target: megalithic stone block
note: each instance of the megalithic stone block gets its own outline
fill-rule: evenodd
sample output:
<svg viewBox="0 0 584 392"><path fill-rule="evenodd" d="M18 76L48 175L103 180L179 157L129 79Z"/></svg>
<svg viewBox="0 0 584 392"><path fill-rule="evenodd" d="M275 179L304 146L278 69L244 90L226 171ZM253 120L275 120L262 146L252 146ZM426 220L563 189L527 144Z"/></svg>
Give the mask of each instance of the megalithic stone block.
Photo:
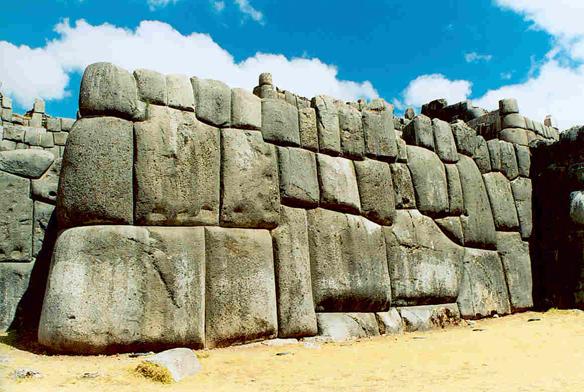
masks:
<svg viewBox="0 0 584 392"><path fill-rule="evenodd" d="M458 152L465 155L472 157L474 156L478 141L476 131L468 126L465 122L459 120L451 124L451 128L454 136Z"/></svg>
<svg viewBox="0 0 584 392"><path fill-rule="evenodd" d="M300 141L301 147L309 150L317 152L319 147L317 124L316 112L314 108L308 107L306 108L302 108L298 110L299 118L299 125Z"/></svg>
<svg viewBox="0 0 584 392"><path fill-rule="evenodd" d="M342 156L353 159L361 159L365 152L365 146L362 121L361 120L361 112L358 110L348 105L340 104L338 110Z"/></svg>
<svg viewBox="0 0 584 392"><path fill-rule="evenodd" d="M218 129L202 123L197 120L194 113L153 105L148 108L148 120L135 124L135 155L134 159L135 187L135 223L142 225L219 225L220 168L220 135Z"/></svg>
<svg viewBox="0 0 584 392"><path fill-rule="evenodd" d="M364 107L362 111L362 120L365 144L365 152L367 156L377 159L387 161L394 161L398 154L397 142L394 128L393 115L393 107L382 100L378 99L371 102Z"/></svg>
<svg viewBox="0 0 584 392"><path fill-rule="evenodd" d="M338 111L333 99L330 97L321 95L313 98L311 103L312 107L316 110L319 147L320 152L332 155L338 155L341 153L340 134L340 128L339 124Z"/></svg>
<svg viewBox="0 0 584 392"><path fill-rule="evenodd" d="M491 166L488 146L485 140L481 135L476 137L477 142L475 152L473 156L475 162L481 173L487 173L492 170Z"/></svg>
<svg viewBox="0 0 584 392"><path fill-rule="evenodd" d="M195 109L197 118L206 123L219 127L229 127L231 119L231 104L232 93L230 88L224 83L220 81L208 79L199 79L192 77L191 82L194 95L196 108Z"/></svg>
<svg viewBox="0 0 584 392"><path fill-rule="evenodd" d="M320 191L321 205L327 208L343 211L354 212L359 212L361 208L358 188L354 166L352 161L341 157L333 157L322 154L317 154L317 158L319 181L321 187Z"/></svg>
<svg viewBox="0 0 584 392"><path fill-rule="evenodd" d="M430 118L424 115L418 115L403 128L403 139L409 144L425 148L433 151L435 147L434 142L434 137L432 127L432 122Z"/></svg>
<svg viewBox="0 0 584 392"><path fill-rule="evenodd" d="M454 215L460 215L464 213L464 200L462 191L462 187L458 170L455 164L444 164L446 174L448 191L449 207L449 214Z"/></svg>
<svg viewBox="0 0 584 392"><path fill-rule="evenodd" d="M167 100L168 106L181 110L193 112L195 111L195 98L192 85L190 80L186 75L178 74L171 74L166 76Z"/></svg>
<svg viewBox="0 0 584 392"><path fill-rule="evenodd" d="M69 136L68 144L63 159L59 187L59 196L57 200L57 213L60 228L91 224L133 224L133 167L134 147L133 126L131 122L113 117L95 117L93 118L83 118L77 121Z"/></svg>
<svg viewBox="0 0 584 392"><path fill-rule="evenodd" d="M4 262L0 262L0 297L3 299L0 302L0 331L4 332L10 329L16 329L14 324L18 322L17 311L25 294L29 288L30 278L34 263L12 262Z"/></svg>
<svg viewBox="0 0 584 392"><path fill-rule="evenodd" d="M518 311L528 309L533 307L532 289L533 283L531 269L531 264L529 246L528 242L523 242L519 233L511 233L497 232L497 250L501 258L508 288L511 307L513 311Z"/></svg>
<svg viewBox="0 0 584 392"><path fill-rule="evenodd" d="M519 145L515 145L515 150L518 168L518 172L519 176L528 177L530 176L531 164L531 155L529 147Z"/></svg>
<svg viewBox="0 0 584 392"><path fill-rule="evenodd" d="M511 188L509 180L502 174L498 172L483 174L483 176L487 192L490 202L496 229L503 231L508 231L517 229L519 225L518 219Z"/></svg>
<svg viewBox="0 0 584 392"><path fill-rule="evenodd" d="M393 183L395 198L396 208L401 209L416 208L416 202L415 193L410 172L407 165L403 163L394 163L390 165L390 169Z"/></svg>
<svg viewBox="0 0 584 392"><path fill-rule="evenodd" d="M293 206L312 207L317 206L320 198L316 159L315 154L310 151L298 148L288 147L278 147L279 174L281 199L283 203Z"/></svg>
<svg viewBox="0 0 584 392"><path fill-rule="evenodd" d="M516 157L514 145L511 143L503 141L500 141L501 165L501 172L510 180L514 180L519 175L519 171Z"/></svg>
<svg viewBox="0 0 584 392"><path fill-rule="evenodd" d="M281 145L300 146L300 139L298 115L298 111L296 107L283 100L277 99L264 99L262 102L262 135L266 141Z"/></svg>
<svg viewBox="0 0 584 392"><path fill-rule="evenodd" d="M435 153L424 148L413 146L408 146L408 167L410 170L416 195L416 204L418 209L422 212L429 215L442 215L447 213L449 209L449 200L446 175L444 165Z"/></svg>
<svg viewBox="0 0 584 392"><path fill-rule="evenodd" d="M533 224L532 209L532 186L531 179L520 177L511 182L511 186L517 212L520 228L520 234L523 239L527 239L531 237Z"/></svg>
<svg viewBox="0 0 584 392"><path fill-rule="evenodd" d="M487 141L487 146L489 151L489 155L491 167L491 170L496 171L501 171L501 160L500 143L498 139L492 139Z"/></svg>
<svg viewBox="0 0 584 392"><path fill-rule="evenodd" d="M30 261L32 249L33 211L33 201L28 198L30 191L30 180L0 171L0 189L2 189L2 197L0 197L0 262L8 262L12 261L23 262Z"/></svg>
<svg viewBox="0 0 584 392"><path fill-rule="evenodd" d="M121 351L159 349L164 347L181 345L196 348L203 347L205 335L204 314L205 310L205 245L204 228L165 228L122 226L81 226L65 231L59 237L56 244L38 332L39 342L55 351L88 354L117 352Z"/></svg>
<svg viewBox="0 0 584 392"><path fill-rule="evenodd" d="M439 119L432 119L432 126L434 137L434 142L436 153L443 162L450 163L456 163L458 160L458 154L453 134L449 124L446 122Z"/></svg>
<svg viewBox="0 0 584 392"><path fill-rule="evenodd" d="M134 71L134 76L137 86L139 99L145 102L158 105L167 105L167 89L165 76L157 72L143 69L138 69Z"/></svg>
<svg viewBox="0 0 584 392"><path fill-rule="evenodd" d="M260 130L262 122L261 99L246 90L239 88L235 88L231 90L231 125L233 128L246 129L253 129Z"/></svg>
<svg viewBox="0 0 584 392"><path fill-rule="evenodd" d="M395 195L393 191L393 183L389 164L384 162L368 159L354 162L359 190L361 206L361 210L364 216L379 224L386 225L392 225L395 215Z"/></svg>

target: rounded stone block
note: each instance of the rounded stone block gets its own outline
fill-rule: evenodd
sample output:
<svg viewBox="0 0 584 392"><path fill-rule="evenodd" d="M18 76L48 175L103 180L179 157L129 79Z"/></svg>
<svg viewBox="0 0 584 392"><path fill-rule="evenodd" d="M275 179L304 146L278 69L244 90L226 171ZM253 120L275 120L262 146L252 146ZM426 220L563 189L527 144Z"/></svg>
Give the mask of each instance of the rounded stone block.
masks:
<svg viewBox="0 0 584 392"><path fill-rule="evenodd" d="M500 115L504 115L514 113L519 113L519 111L518 104L516 99L511 98L509 99L503 99L499 101L499 111Z"/></svg>
<svg viewBox="0 0 584 392"><path fill-rule="evenodd" d="M517 128L507 128L502 130L499 134L499 139L504 141L523 146L527 146L528 144L527 132L525 129Z"/></svg>
<svg viewBox="0 0 584 392"><path fill-rule="evenodd" d="M501 258L509 292L509 298L512 310L517 311L525 310L533 307L533 300L532 296L533 284L529 246L527 242L523 242L519 233L507 233L497 232L497 250Z"/></svg>
<svg viewBox="0 0 584 392"><path fill-rule="evenodd" d="M220 81L208 79L199 79L192 77L191 82L196 104L196 115L199 120L217 127L226 127L230 126L231 116L231 104L232 93L230 88L224 83Z"/></svg>
<svg viewBox="0 0 584 392"><path fill-rule="evenodd" d="M281 199L283 203L293 206L312 207L317 206L320 198L316 159L314 153L310 151L298 148L288 147L277 147L278 155L280 189Z"/></svg>
<svg viewBox="0 0 584 392"><path fill-rule="evenodd" d="M193 112L195 111L195 99L191 82L187 76L180 74L171 74L166 76L167 102L168 106L181 110Z"/></svg>
<svg viewBox="0 0 584 392"><path fill-rule="evenodd" d="M362 214L371 220L379 224L386 225L392 225L395 215L395 195L393 191L393 183L389 164L379 161L368 159L354 162L357 177L361 206Z"/></svg>
<svg viewBox="0 0 584 392"><path fill-rule="evenodd" d="M520 177L511 182L511 186L517 212L520 228L520 234L523 239L527 239L531 237L533 224L532 209L532 186L531 179Z"/></svg>
<svg viewBox="0 0 584 392"><path fill-rule="evenodd" d="M422 212L429 215L443 215L449 212L449 200L446 173L443 164L435 153L424 148L413 146L408 146L408 167L411 173L416 196L416 204L418 209Z"/></svg>
<svg viewBox="0 0 584 392"><path fill-rule="evenodd" d="M526 128L526 124L525 119L524 117L517 113L511 113L513 114L508 114L501 118L501 127L502 129L509 128L520 128L524 129Z"/></svg>
<svg viewBox="0 0 584 392"><path fill-rule="evenodd" d="M410 172L407 165L403 163L394 163L389 165L392 177L395 198L396 208L400 209L415 208L416 206L416 202L415 193Z"/></svg>
<svg viewBox="0 0 584 392"><path fill-rule="evenodd" d="M341 153L340 134L340 128L339 124L338 111L333 98L320 95L312 99L311 106L316 109L319 151L331 155L338 155Z"/></svg>
<svg viewBox="0 0 584 392"><path fill-rule="evenodd" d="M477 146L477 140L478 142L476 131L468 126L465 122L459 120L452 123L451 127L455 140L458 152L465 155L470 156L474 156Z"/></svg>
<svg viewBox="0 0 584 392"><path fill-rule="evenodd" d="M261 105L261 99L246 90L239 88L235 88L231 90L231 125L233 128L248 129L253 129L257 130L261 129L262 120Z"/></svg>
<svg viewBox="0 0 584 392"><path fill-rule="evenodd" d="M490 203L496 229L503 231L508 231L515 230L519 227L519 223L509 180L502 174L498 172L483 174L486 188Z"/></svg>
<svg viewBox="0 0 584 392"><path fill-rule="evenodd" d="M55 158L53 154L47 151L34 149L23 149L21 150L4 151L0 152L0 171L2 171L24 177L34 179L40 178L52 164Z"/></svg>
<svg viewBox="0 0 584 392"><path fill-rule="evenodd" d="M314 108L308 107L299 109L298 113L299 117L299 124L300 144L302 148L314 151L318 151L318 136L316 116L316 112Z"/></svg>
<svg viewBox="0 0 584 392"><path fill-rule="evenodd" d="M434 136L434 140L435 150L440 159L444 162L449 163L456 163L458 160L458 154L453 134L449 124L447 122L437 119L432 119L432 125Z"/></svg>
<svg viewBox="0 0 584 392"><path fill-rule="evenodd" d="M351 159L362 159L365 151L363 128L360 111L348 105L340 104L338 110L342 155Z"/></svg>
<svg viewBox="0 0 584 392"><path fill-rule="evenodd" d="M341 157L333 157L322 154L317 154L318 173L320 186L320 201L322 206L336 210L352 212L359 212L361 207L360 202L359 193L354 166L352 161Z"/></svg>
<svg viewBox="0 0 584 392"><path fill-rule="evenodd" d="M434 151L435 147L434 142L434 138L432 126L432 120L428 117L424 115L418 115L403 128L403 139L409 144L425 148Z"/></svg>
<svg viewBox="0 0 584 392"><path fill-rule="evenodd" d="M378 106L373 101L365 106L362 111L362 119L365 147L365 154L370 157L377 159L388 161L394 161L398 153L398 149L394 127L393 114L393 109L391 105L387 105L383 100Z"/></svg>
<svg viewBox="0 0 584 392"><path fill-rule="evenodd" d="M353 339L371 337L380 335L379 328L376 317L374 313L317 313L318 327L319 336L329 338L336 342L340 342Z"/></svg>
<svg viewBox="0 0 584 392"><path fill-rule="evenodd" d="M144 69L138 69L134 71L134 77L136 81L138 92L138 96L140 100L153 104L162 105L167 105L167 89L165 76L157 72Z"/></svg>
<svg viewBox="0 0 584 392"><path fill-rule="evenodd" d="M300 141L298 111L296 107L291 105L285 101L278 99L264 99L262 102L262 135L266 141L281 145L300 146Z"/></svg>

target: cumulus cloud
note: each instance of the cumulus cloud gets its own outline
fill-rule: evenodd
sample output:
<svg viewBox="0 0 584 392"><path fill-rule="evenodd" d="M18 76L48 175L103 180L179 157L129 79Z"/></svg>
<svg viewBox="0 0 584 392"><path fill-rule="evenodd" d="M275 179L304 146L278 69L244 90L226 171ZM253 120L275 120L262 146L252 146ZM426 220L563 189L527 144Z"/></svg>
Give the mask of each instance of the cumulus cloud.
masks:
<svg viewBox="0 0 584 392"><path fill-rule="evenodd" d="M147 4L148 4L151 11L153 11L159 8L163 8L170 4L174 4L179 0L147 0Z"/></svg>
<svg viewBox="0 0 584 392"><path fill-rule="evenodd" d="M17 102L27 107L34 98L61 99L67 94L68 85L70 73L82 72L87 65L101 61L108 61L130 70L146 68L165 73L178 73L222 80L231 86L252 89L257 83L257 77L262 72L271 72L277 85L308 97L320 94L327 94L346 100L377 97L378 93L369 81L359 82L338 79L338 69L315 58L289 58L281 54L258 53L240 62L213 40L208 34L194 33L183 35L168 24L156 21L142 21L134 31L109 24L92 25L81 19L73 24L66 20L54 27L59 36L42 47L17 46L0 40L0 80L4 81L3 90L14 96Z"/></svg>
<svg viewBox="0 0 584 392"><path fill-rule="evenodd" d="M213 1L212 3L213 7L217 12L221 12L224 10L225 6L225 2L223 1Z"/></svg>
<svg viewBox="0 0 584 392"><path fill-rule="evenodd" d="M418 107L425 103L429 102L435 99L444 98L449 102L458 102L466 99L470 95L472 86L471 82L464 80L450 80L441 74L431 74L427 75L422 75L411 81L403 92L404 104Z"/></svg>
<svg viewBox="0 0 584 392"><path fill-rule="evenodd" d="M492 55L488 54L480 54L476 52L470 52L465 54L465 61L468 63L474 63L483 61L486 62L490 61L492 59Z"/></svg>

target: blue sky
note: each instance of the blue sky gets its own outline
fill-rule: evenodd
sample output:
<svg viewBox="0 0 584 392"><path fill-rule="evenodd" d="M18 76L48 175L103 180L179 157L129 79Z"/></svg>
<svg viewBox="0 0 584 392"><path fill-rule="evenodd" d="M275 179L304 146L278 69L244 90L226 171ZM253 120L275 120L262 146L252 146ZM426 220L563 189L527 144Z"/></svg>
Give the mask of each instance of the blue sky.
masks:
<svg viewBox="0 0 584 392"><path fill-rule="evenodd" d="M397 112L408 106L418 106L434 98L445 97L452 103L467 98L491 110L502 97L517 96L523 112L541 121L546 114L553 114L563 128L584 121L578 108L584 97L584 44L583 35L584 2L580 0L473 0L354 1L184 0L21 0L4 2L0 16L0 79L3 91L14 97L18 111L30 108L34 96L44 97L51 115L73 116L76 110L80 75L85 66L96 61L111 61L127 69L148 68L167 73L181 73L224 80L232 86L253 88L260 72L271 71L279 87L309 96L324 93L345 99L380 96L393 103Z"/></svg>

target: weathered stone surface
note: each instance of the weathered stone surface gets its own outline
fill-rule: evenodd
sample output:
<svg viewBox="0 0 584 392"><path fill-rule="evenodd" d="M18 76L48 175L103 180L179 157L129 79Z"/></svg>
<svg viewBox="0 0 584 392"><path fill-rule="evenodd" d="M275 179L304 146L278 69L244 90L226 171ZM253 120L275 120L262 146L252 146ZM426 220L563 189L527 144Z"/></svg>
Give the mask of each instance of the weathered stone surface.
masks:
<svg viewBox="0 0 584 392"><path fill-rule="evenodd" d="M280 208L280 199L276 147L263 141L260 131L229 129L222 129L222 142L221 157L222 161L221 192L222 205L220 215L221 225L232 227L261 228L273 228L277 226Z"/></svg>
<svg viewBox="0 0 584 392"><path fill-rule="evenodd" d="M519 223L509 180L502 174L498 172L483 174L486 189L489 197L492 212L496 229L503 231L509 231L517 229L519 225Z"/></svg>
<svg viewBox="0 0 584 392"><path fill-rule="evenodd" d="M432 119L432 126L434 137L434 142L436 153L441 160L448 163L454 163L458 161L458 154L453 134L449 124L447 122L437 119Z"/></svg>
<svg viewBox="0 0 584 392"><path fill-rule="evenodd" d="M302 108L298 110L299 118L299 127L300 143L303 148L308 149L314 151L318 151L319 144L317 126L316 112L314 108L307 107L309 108Z"/></svg>
<svg viewBox="0 0 584 392"><path fill-rule="evenodd" d="M43 201L55 205L57 196L59 176L61 169L62 158L56 158L50 167L41 178L32 180L31 183L31 192L33 199Z"/></svg>
<svg viewBox="0 0 584 392"><path fill-rule="evenodd" d="M125 70L112 64L103 62L89 65L85 70L81 82L79 97L79 109L82 116L93 116L97 115L114 116L129 119L136 119L140 118L142 114L138 99L136 82L132 74Z"/></svg>
<svg viewBox="0 0 584 392"><path fill-rule="evenodd" d="M440 227L446 236L456 243L463 246L464 244L464 234L460 217L444 217L446 218L435 219L435 223Z"/></svg>
<svg viewBox="0 0 584 392"><path fill-rule="evenodd" d="M384 225L392 225L395 215L395 196L393 190L393 183L389 164L379 161L368 159L354 162L360 198L362 214L374 222Z"/></svg>
<svg viewBox="0 0 584 392"><path fill-rule="evenodd" d="M385 245L381 226L369 221L365 218L322 209L308 210L308 224L313 294L316 310L328 312L352 312L386 311L389 307L391 296L390 282L387 266Z"/></svg>
<svg viewBox="0 0 584 392"><path fill-rule="evenodd" d="M445 164L444 166L446 175L447 183L449 206L449 214L454 215L460 215L464 213L464 202L462 190L462 187L458 170L455 164Z"/></svg>
<svg viewBox="0 0 584 392"><path fill-rule="evenodd" d="M167 101L167 105L176 109L194 112L195 110L195 98L192 85L188 77L180 74L171 74L166 76Z"/></svg>
<svg viewBox="0 0 584 392"><path fill-rule="evenodd" d="M403 333L404 327L402 319L397 309L395 308L390 308L390 310L386 312L381 312L375 313L379 329L379 333L382 335L391 334L398 334Z"/></svg>
<svg viewBox="0 0 584 392"><path fill-rule="evenodd" d="M205 228L206 245L206 347L226 346L238 342L252 341L257 339L275 337L277 332L277 318L274 263L272 249L272 240L269 232L265 230L256 230L217 228Z"/></svg>
<svg viewBox="0 0 584 392"><path fill-rule="evenodd" d="M457 301L461 315L465 318L477 318L490 316L494 314L503 315L510 313L510 306L507 287L501 261L496 251L481 250L469 248L465 248L465 256L463 268L463 275L460 287L460 293Z"/></svg>
<svg viewBox="0 0 584 392"><path fill-rule="evenodd" d="M531 236L533 223L532 212L532 184L530 179L526 178L518 178L511 182L511 186L517 212L520 228L521 237L526 240Z"/></svg>
<svg viewBox="0 0 584 392"><path fill-rule="evenodd" d="M316 159L315 154L310 151L298 148L288 147L277 147L278 152L280 189L281 198L283 203L294 206L311 207L317 206L320 198Z"/></svg>
<svg viewBox="0 0 584 392"><path fill-rule="evenodd" d="M417 208L422 212L429 215L439 215L447 213L449 209L449 199L445 169L443 164L435 153L424 148L413 146L408 146L408 167L411 173L413 184L415 191Z"/></svg>
<svg viewBox="0 0 584 392"><path fill-rule="evenodd" d="M32 127L27 127L25 131L24 142L29 145L32 146L39 146L41 145L42 135L47 133L45 129L44 128Z"/></svg>
<svg viewBox="0 0 584 392"><path fill-rule="evenodd" d="M423 115L418 115L403 128L403 139L409 144L425 148L434 151L434 138L431 119Z"/></svg>
<svg viewBox="0 0 584 392"><path fill-rule="evenodd" d="M365 147L365 153L367 156L382 160L393 161L398 153L394 128L393 117L393 111L391 107L383 102L381 105L372 105L372 103L364 107L362 113L362 119Z"/></svg>
<svg viewBox="0 0 584 392"><path fill-rule="evenodd" d="M458 152L465 155L470 156L474 156L477 145L477 138L476 131L472 128L471 128L462 121L456 121L451 124L451 129L453 133L455 140Z"/></svg>
<svg viewBox="0 0 584 392"><path fill-rule="evenodd" d="M13 325L18 307L29 285L31 272L34 264L18 262L11 263L7 262L0 262L0 298L3 298L0 302L0 331L5 332ZM3 203L0 200L0 205Z"/></svg>
<svg viewBox="0 0 584 392"><path fill-rule="evenodd" d="M3 126L4 130L3 138L9 140L16 142L23 142L24 140L27 127L25 127L18 125L14 125L8 124L8 125Z"/></svg>
<svg viewBox="0 0 584 392"><path fill-rule="evenodd" d="M230 88L224 83L220 81L208 79L200 79L193 77L191 79L192 89L194 94L196 105L195 111L198 119L206 123L219 127L229 127L231 119L232 93Z"/></svg>
<svg viewBox="0 0 584 392"><path fill-rule="evenodd" d="M338 110L340 133L342 155L348 158L354 159L358 159L362 158L365 152L364 135L360 111L348 105L341 104Z"/></svg>
<svg viewBox="0 0 584 392"><path fill-rule="evenodd" d="M317 325L312 291L306 210L281 206L280 225L272 231L274 250L278 320L278 337L299 337L317 335Z"/></svg>
<svg viewBox="0 0 584 392"><path fill-rule="evenodd" d="M97 117L93 118L83 118L77 121L69 136L68 144L63 157L57 204L57 212L60 227L64 228L79 225L107 223L112 224L131 224L133 220L133 157L134 153L133 126L131 122L111 117Z"/></svg>
<svg viewBox="0 0 584 392"><path fill-rule="evenodd" d="M204 228L150 228L127 226L89 226L70 229L62 233L57 240L39 327L39 342L56 351L90 354L124 350L149 349L180 345L202 348L205 334L204 314L205 310L205 243Z"/></svg>
<svg viewBox="0 0 584 392"><path fill-rule="evenodd" d="M512 311L524 310L533 307L532 288L533 283L531 269L531 264L529 248L529 244L522 241L521 236L517 233L509 233L497 232L497 250L501 258L504 271L509 292L509 298Z"/></svg>
<svg viewBox="0 0 584 392"><path fill-rule="evenodd" d="M61 132L61 122L59 118L53 117L47 117L47 122L46 127L48 131L53 132Z"/></svg>
<svg viewBox="0 0 584 392"><path fill-rule="evenodd" d="M429 305L406 307L400 307L399 312L404 324L405 330L408 332L425 331L436 328L443 328L449 325L458 325L460 322L460 312L456 303L449 304Z"/></svg>
<svg viewBox="0 0 584 392"><path fill-rule="evenodd" d="M392 177L395 198L396 208L403 209L416 208L416 204L415 193L410 172L407 165L402 163L389 164Z"/></svg>
<svg viewBox="0 0 584 392"><path fill-rule="evenodd" d="M332 155L339 155L341 151L340 136L340 128L339 124L338 111L333 98L321 95L313 98L311 104L316 109L318 139L320 152Z"/></svg>
<svg viewBox="0 0 584 392"><path fill-rule="evenodd" d="M432 219L419 213L417 210L397 211L396 221L392 227L384 227L384 231L392 290L392 302L396 305L410 305L452 302L457 298L458 294L463 254L463 248L457 245L445 236Z"/></svg>
<svg viewBox="0 0 584 392"><path fill-rule="evenodd" d="M135 202L135 223L141 225L219 225L220 165L220 137L219 130L198 121L194 113L182 111L162 106L150 105L148 109L148 120L134 125L135 142L134 164Z"/></svg>
<svg viewBox="0 0 584 392"><path fill-rule="evenodd" d="M501 127L502 129L509 128L520 128L525 129L526 125L524 117L517 113L512 113L504 116L501 120Z"/></svg>
<svg viewBox="0 0 584 392"><path fill-rule="evenodd" d="M16 149L16 147L17 143L13 141L4 139L0 141L0 151L10 151Z"/></svg>
<svg viewBox="0 0 584 392"><path fill-rule="evenodd" d="M68 137L68 133L66 132L57 132L53 133L54 144L61 146L65 146Z"/></svg>
<svg viewBox="0 0 584 392"><path fill-rule="evenodd" d="M519 176L528 177L530 176L531 164L531 155L529 147L519 145L515 145L515 149Z"/></svg>
<svg viewBox="0 0 584 392"><path fill-rule="evenodd" d="M407 147L406 143L401 137L396 135L397 155L397 162L407 162Z"/></svg>
<svg viewBox="0 0 584 392"><path fill-rule="evenodd" d="M57 235L54 233L48 233L49 230L56 230L56 215L54 212L54 205L42 202L36 201L34 202L33 219L32 248L32 257L35 258L39 255L43 247L43 243L51 236Z"/></svg>
<svg viewBox="0 0 584 392"><path fill-rule="evenodd" d="M320 197L321 205L327 208L344 211L355 212L360 212L360 202L359 193L354 166L352 161L341 157L333 157L322 154L317 154L319 182L321 187L320 192Z"/></svg>
<svg viewBox="0 0 584 392"><path fill-rule="evenodd" d="M41 177L44 174L54 161L54 157L52 153L43 150L29 149L23 149L19 150L5 151L0 152L0 171L2 171L23 177L36 179Z"/></svg>
<svg viewBox="0 0 584 392"><path fill-rule="evenodd" d="M152 104L163 105L167 105L167 89L165 76L157 72L144 69L136 69L133 74L136 81L139 99Z"/></svg>
<svg viewBox="0 0 584 392"><path fill-rule="evenodd" d="M461 155L457 166L462 186L466 215L461 218L464 234L465 246L486 248L493 248L496 243L496 239L495 226L491 210L489 198L481 174L473 159Z"/></svg>
<svg viewBox="0 0 584 392"><path fill-rule="evenodd" d="M299 146L300 142L298 111L296 107L291 105L285 101L278 99L264 99L262 102L262 133L264 140L282 145Z"/></svg>
<svg viewBox="0 0 584 392"><path fill-rule="evenodd" d="M487 144L485 140L482 136L476 136L477 143L476 148L473 157L477 166L481 173L487 173L491 171L491 166L490 161L489 150Z"/></svg>
<svg viewBox="0 0 584 392"><path fill-rule="evenodd" d="M261 99L244 89L238 88L231 89L231 125L233 128L248 129L253 129L260 130L262 125L262 103Z"/></svg>
<svg viewBox="0 0 584 392"><path fill-rule="evenodd" d="M519 110L518 105L516 99L503 99L499 101L499 114L504 115L512 113L519 113Z"/></svg>
<svg viewBox="0 0 584 392"><path fill-rule="evenodd" d="M68 132L72 129L73 125L76 120L75 119L67 118L61 118L61 130L67 132Z"/></svg>
<svg viewBox="0 0 584 392"><path fill-rule="evenodd" d="M54 139L54 134L50 132L46 132L41 135L40 146L46 149L49 148L54 147L55 144Z"/></svg>
<svg viewBox="0 0 584 392"><path fill-rule="evenodd" d="M501 172L510 180L515 179L519 174L516 156L515 151L513 144L504 141L500 141L501 165Z"/></svg>
<svg viewBox="0 0 584 392"><path fill-rule="evenodd" d="M517 128L507 128L502 130L499 134L499 139L505 141L512 143L517 144L524 146L528 146L527 133L525 129Z"/></svg>
<svg viewBox="0 0 584 392"><path fill-rule="evenodd" d="M492 139L487 141L487 145L489 153L491 168L494 171L501 171L501 160L500 143L498 139Z"/></svg>
<svg viewBox="0 0 584 392"><path fill-rule="evenodd" d="M318 327L319 335L329 338L336 342L340 342L348 340L372 336L379 336L379 328L374 313L317 313Z"/></svg>
<svg viewBox="0 0 584 392"><path fill-rule="evenodd" d="M33 204L32 200L28 198L30 191L30 181L8 173L0 172L0 189L2 189L2 197L0 197L0 262L21 261L29 261L31 257L33 214Z"/></svg>
<svg viewBox="0 0 584 392"><path fill-rule="evenodd" d="M167 350L148 357L143 361L161 368L170 375L172 381L177 382L186 377L191 376L199 372L202 368L193 350L186 348L176 348Z"/></svg>

